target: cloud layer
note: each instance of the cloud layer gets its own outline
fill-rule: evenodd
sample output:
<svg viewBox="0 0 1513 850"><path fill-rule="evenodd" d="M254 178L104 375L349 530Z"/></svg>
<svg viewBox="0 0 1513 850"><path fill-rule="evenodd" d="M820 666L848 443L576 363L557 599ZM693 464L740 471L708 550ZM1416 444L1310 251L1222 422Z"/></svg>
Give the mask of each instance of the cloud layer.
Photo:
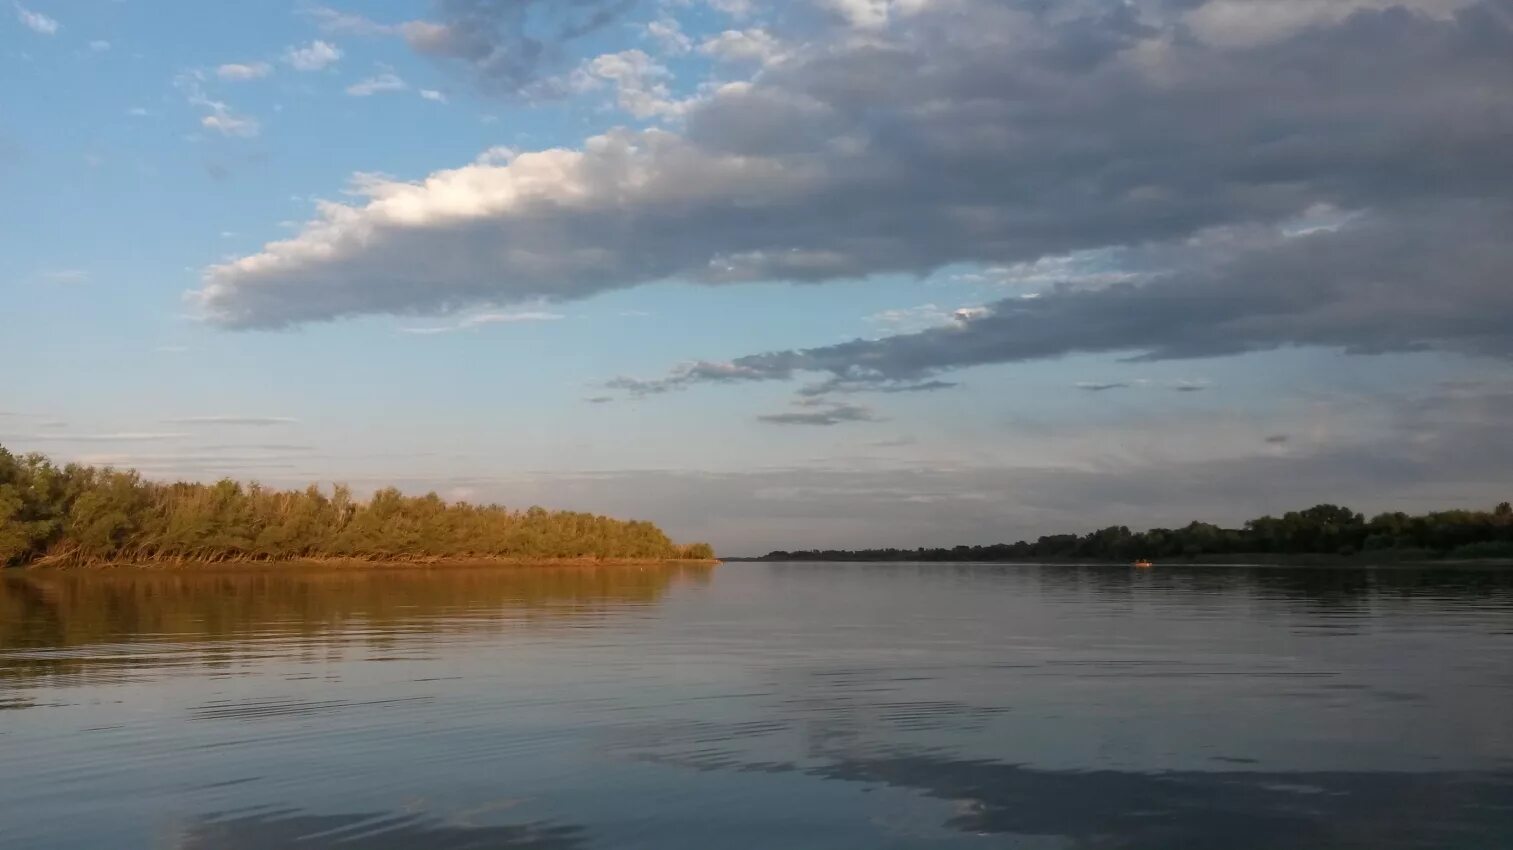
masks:
<svg viewBox="0 0 1513 850"><path fill-rule="evenodd" d="M727 363L696 363L651 381L623 380L616 386L643 394L700 383L789 379L802 372L829 373L831 380L884 389L946 371L984 364L1020 362L1080 353L1132 353L1146 359L1196 358L1297 346L1329 346L1363 354L1434 349L1501 357L1513 356L1513 243L1499 235L1513 232L1513 205L1490 202L1428 206L1414 213L1362 217L1340 227L1293 235L1280 231L1223 238L1224 250L1197 249L1174 269L1142 284L1119 284L1090 290L1067 285L1034 298L1012 297L991 304L985 313L949 325L872 340L744 356ZM1205 388L1200 382L1172 387L1185 393ZM1082 389L1113 390L1121 384L1087 384Z"/></svg>
<svg viewBox="0 0 1513 850"><path fill-rule="evenodd" d="M196 300L211 319L227 327L272 328L372 313L439 314L479 305L574 299L645 282L830 281L886 273L921 275L954 263L1049 271L1088 251L1122 253L1147 262L1140 270L1045 286L1038 298L1006 298L943 326L890 337L685 366L666 378L620 384L640 393L705 381L776 380L816 371L838 386L905 386L953 368L1089 352L1132 352L1150 358L1196 357L1297 345L1324 345L1365 352L1435 348L1503 356L1513 350L1512 193L1513 15L1503 1L1293 2L1271 16L1244 15L1237 0L1152 0L1123 4L936 0L872 4L880 14L832 16L832 29L771 34L752 80L715 86L679 106L674 129L613 129L575 148L529 152L434 173L417 182L362 177L358 204L328 203L297 236L207 270ZM498 23L503 6L478 1L443 3L438 29L405 34L415 46L473 63L481 78L520 81L499 47L515 29L461 26L478 14ZM585 25L619 6L594 4Z"/></svg>

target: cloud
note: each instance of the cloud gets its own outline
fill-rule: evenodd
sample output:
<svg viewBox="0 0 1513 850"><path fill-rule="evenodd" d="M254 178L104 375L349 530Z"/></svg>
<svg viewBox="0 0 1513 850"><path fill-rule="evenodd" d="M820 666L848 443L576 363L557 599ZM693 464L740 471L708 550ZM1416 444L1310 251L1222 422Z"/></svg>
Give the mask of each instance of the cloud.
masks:
<svg viewBox="0 0 1513 850"><path fill-rule="evenodd" d="M310 72L322 70L341 60L343 53L338 47L322 40L316 40L304 46L294 46L287 49L284 54L284 61L296 70L304 72Z"/></svg>
<svg viewBox="0 0 1513 850"><path fill-rule="evenodd" d="M733 18L744 19L753 15L755 10L754 0L705 0L706 5Z"/></svg>
<svg viewBox="0 0 1513 850"><path fill-rule="evenodd" d="M184 425L219 425L242 426L279 426L293 424L297 424L299 420L286 417L265 417L221 415L200 416L165 419L165 423Z"/></svg>
<svg viewBox="0 0 1513 850"><path fill-rule="evenodd" d="M421 327L405 327L399 329L404 333L425 335L456 332L494 324L509 324L542 322L563 320L565 316L561 314L542 311L519 311L502 313L486 313L469 316L449 325Z"/></svg>
<svg viewBox="0 0 1513 850"><path fill-rule="evenodd" d="M1035 299L1011 298L991 304L985 314L952 326L803 350L770 352L735 358L721 367L745 380L785 380L805 371L857 382L905 382L971 366L1032 361L1082 353L1116 353L1148 360L1208 357L1299 346L1323 346L1361 354L1434 349L1505 358L1513 355L1513 293L1505 284L1513 265L1513 245L1498 235L1513 230L1513 205L1486 203L1429 207L1389 217L1367 216L1339 229L1294 236L1255 237L1214 259L1206 250L1146 285L1121 284L1091 291L1074 287L1055 290ZM671 388L700 382L705 371L682 365L660 380ZM1194 381L1171 386L1182 392L1202 391L1208 384Z"/></svg>
<svg viewBox="0 0 1513 850"><path fill-rule="evenodd" d="M448 98L442 91L427 89L422 89L417 91L420 97L426 100L442 103L448 103Z"/></svg>
<svg viewBox="0 0 1513 850"><path fill-rule="evenodd" d="M55 35L61 27L58 21L44 14L30 10L17 2L14 6L17 18L24 26L39 34L50 36Z"/></svg>
<svg viewBox="0 0 1513 850"><path fill-rule="evenodd" d="M128 115L135 117L146 117L152 114L148 109L141 107L133 107L128 110Z"/></svg>
<svg viewBox="0 0 1513 850"><path fill-rule="evenodd" d="M954 382L938 380L889 382L872 380L862 381L853 381L838 377L807 385L799 389L798 396L802 398L838 394L871 393L890 394L932 392L954 388L960 385Z"/></svg>
<svg viewBox="0 0 1513 850"><path fill-rule="evenodd" d="M1080 382L1075 385L1078 389L1091 392L1103 392L1111 390L1129 388L1131 384L1124 382L1111 382L1107 383L1087 382Z"/></svg>
<svg viewBox="0 0 1513 850"><path fill-rule="evenodd" d="M1270 445L1284 445L1288 443L1290 439L1290 436L1286 434L1275 434L1266 436L1264 442Z"/></svg>
<svg viewBox="0 0 1513 850"><path fill-rule="evenodd" d="M606 81L615 87L619 107L639 119L658 117L675 117L682 113L687 104L674 98L668 85L672 76L669 70L638 49L596 56L582 64L572 77L574 87L581 91L595 89Z"/></svg>
<svg viewBox="0 0 1513 850"><path fill-rule="evenodd" d="M977 306L965 307L948 310L931 303L909 308L898 308L886 310L868 316L867 321L886 326L895 331L908 330L917 330L931 327L952 325L968 321L983 314L984 308Z"/></svg>
<svg viewBox="0 0 1513 850"><path fill-rule="evenodd" d="M818 6L832 13L851 27L862 30L878 30L886 27L894 16L894 11L908 11L918 7L918 3L899 2L899 0L819 0Z"/></svg>
<svg viewBox="0 0 1513 850"><path fill-rule="evenodd" d="M520 95L540 81L550 69L565 65L568 45L617 21L634 4L634 0L576 0L570 4L546 0L436 0L436 19L409 21L394 27L413 51L465 68L483 92L502 95Z"/></svg>
<svg viewBox="0 0 1513 850"><path fill-rule="evenodd" d="M233 114L229 112L219 112L203 116L201 120L201 126L226 136L245 137L257 136L260 131L260 123L252 117Z"/></svg>
<svg viewBox="0 0 1513 850"><path fill-rule="evenodd" d="M397 31L398 27L377 23L359 14L347 13L325 7L309 7L300 12L314 18L323 31L345 33L364 36L374 36L391 34Z"/></svg>
<svg viewBox="0 0 1513 850"><path fill-rule="evenodd" d="M408 89L408 84L394 73L386 72L348 86L345 90L348 95L364 97L379 93L402 91Z"/></svg>
<svg viewBox="0 0 1513 850"><path fill-rule="evenodd" d="M110 41L98 39L88 42L88 48L93 52L99 53L109 51L112 46Z"/></svg>
<svg viewBox="0 0 1513 850"><path fill-rule="evenodd" d="M595 396L586 398L585 401L592 404L604 404L613 402L615 399L610 396Z"/></svg>
<svg viewBox="0 0 1513 850"><path fill-rule="evenodd" d="M1384 350L1408 346L1485 347L1510 323L1496 280L1509 272L1505 241L1513 173L1507 166L1505 117L1513 107L1513 30L1499 2L1484 0L1447 12L1424 5L1365 8L1242 49L1190 37L1186 16L1203 3L1079 4L940 0L890 9L888 27L787 45L785 58L748 81L713 86L679 108L682 129L614 129L572 148L522 152L507 163L470 163L413 181L368 182L355 203L324 203L318 220L294 237L206 271L196 299L211 319L230 327L274 327L374 313L416 314L535 299L561 301L649 282L832 281L888 274L924 276L944 268L1002 268L1055 276L1045 259L1130 254L1149 264L1132 277L1044 283L1040 299L997 301L992 315L873 348L896 371L904 348L927 369L1087 350L1134 351L1161 357L1301 344ZM1400 233L1424 253L1397 270L1375 261L1364 242ZM1278 235L1278 227L1318 207L1359 215L1333 230ZM465 34L443 19L435 49L457 56ZM475 61L507 64L486 32ZM1409 302L1427 310L1427 322L1408 322ZM446 6L482 14L482 2Z"/></svg>
<svg viewBox="0 0 1513 850"><path fill-rule="evenodd" d="M671 55L679 55L687 53L692 49L692 39L682 31L678 20L671 18L663 18L646 24L646 34L656 42L663 53Z"/></svg>
<svg viewBox="0 0 1513 850"><path fill-rule="evenodd" d="M174 81L174 86L184 94L188 103L206 113L201 118L201 126L227 136L252 137L260 132L259 122L252 117L236 114L227 103L210 98L203 89L204 71L195 70L181 74Z"/></svg>
<svg viewBox="0 0 1513 850"><path fill-rule="evenodd" d="M700 53L725 61L734 62L752 62L763 64L773 61L782 54L781 43L763 28L749 28L744 30L726 30L703 41L698 48Z"/></svg>
<svg viewBox="0 0 1513 850"><path fill-rule="evenodd" d="M832 426L845 423L879 421L871 409L866 406L842 403L820 402L800 405L809 408L801 411L763 415L756 417L763 422L782 425Z"/></svg>
<svg viewBox="0 0 1513 850"><path fill-rule="evenodd" d="M257 79L265 77L272 73L272 66L265 62L257 62L253 63L230 63L217 66L216 75L221 79L231 81L244 81Z"/></svg>

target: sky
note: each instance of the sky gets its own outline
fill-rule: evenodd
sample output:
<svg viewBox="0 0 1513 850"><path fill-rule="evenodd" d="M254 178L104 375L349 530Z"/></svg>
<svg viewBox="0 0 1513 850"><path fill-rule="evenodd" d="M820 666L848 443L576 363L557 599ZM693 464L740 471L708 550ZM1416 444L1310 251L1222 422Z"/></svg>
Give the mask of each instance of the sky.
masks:
<svg viewBox="0 0 1513 850"><path fill-rule="evenodd" d="M1368 511L1487 506L1510 497L1513 469L1513 0L380 0L358 3L27 0L0 9L0 446L66 460L136 467L151 478L387 486L467 500L581 509L655 520L677 538L711 540L724 555L796 548L975 544L1101 527L1225 523L1329 501Z"/></svg>

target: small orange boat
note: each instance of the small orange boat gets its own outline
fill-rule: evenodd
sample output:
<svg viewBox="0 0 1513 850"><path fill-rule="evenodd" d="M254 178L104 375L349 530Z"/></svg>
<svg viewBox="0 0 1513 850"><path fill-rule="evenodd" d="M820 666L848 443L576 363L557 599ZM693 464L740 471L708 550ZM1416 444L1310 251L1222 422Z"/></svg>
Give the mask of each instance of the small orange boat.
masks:
<svg viewBox="0 0 1513 850"><path fill-rule="evenodd" d="M1144 559L1140 559L1134 562L1134 566L1137 568L1149 568L1153 567L1153 563L1151 561Z"/></svg>

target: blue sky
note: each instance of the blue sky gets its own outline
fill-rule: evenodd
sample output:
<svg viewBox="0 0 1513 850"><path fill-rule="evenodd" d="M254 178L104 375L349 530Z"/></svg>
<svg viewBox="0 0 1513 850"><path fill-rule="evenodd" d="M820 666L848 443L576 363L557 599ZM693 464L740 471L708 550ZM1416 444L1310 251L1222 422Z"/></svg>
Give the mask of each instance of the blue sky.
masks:
<svg viewBox="0 0 1513 850"><path fill-rule="evenodd" d="M1328 500L1374 509L1482 504L1500 498L1513 462L1496 426L1513 407L1507 137L1513 16L1502 0L1242 0L1022 3L979 0L649 0L563 5L525 0L440 0L352 5L33 0L0 11L0 359L0 444L69 459L137 466L152 476L389 484L461 498L582 508L655 519L679 537L711 539L726 553L801 547L985 542L1101 525L1228 521Z"/></svg>

